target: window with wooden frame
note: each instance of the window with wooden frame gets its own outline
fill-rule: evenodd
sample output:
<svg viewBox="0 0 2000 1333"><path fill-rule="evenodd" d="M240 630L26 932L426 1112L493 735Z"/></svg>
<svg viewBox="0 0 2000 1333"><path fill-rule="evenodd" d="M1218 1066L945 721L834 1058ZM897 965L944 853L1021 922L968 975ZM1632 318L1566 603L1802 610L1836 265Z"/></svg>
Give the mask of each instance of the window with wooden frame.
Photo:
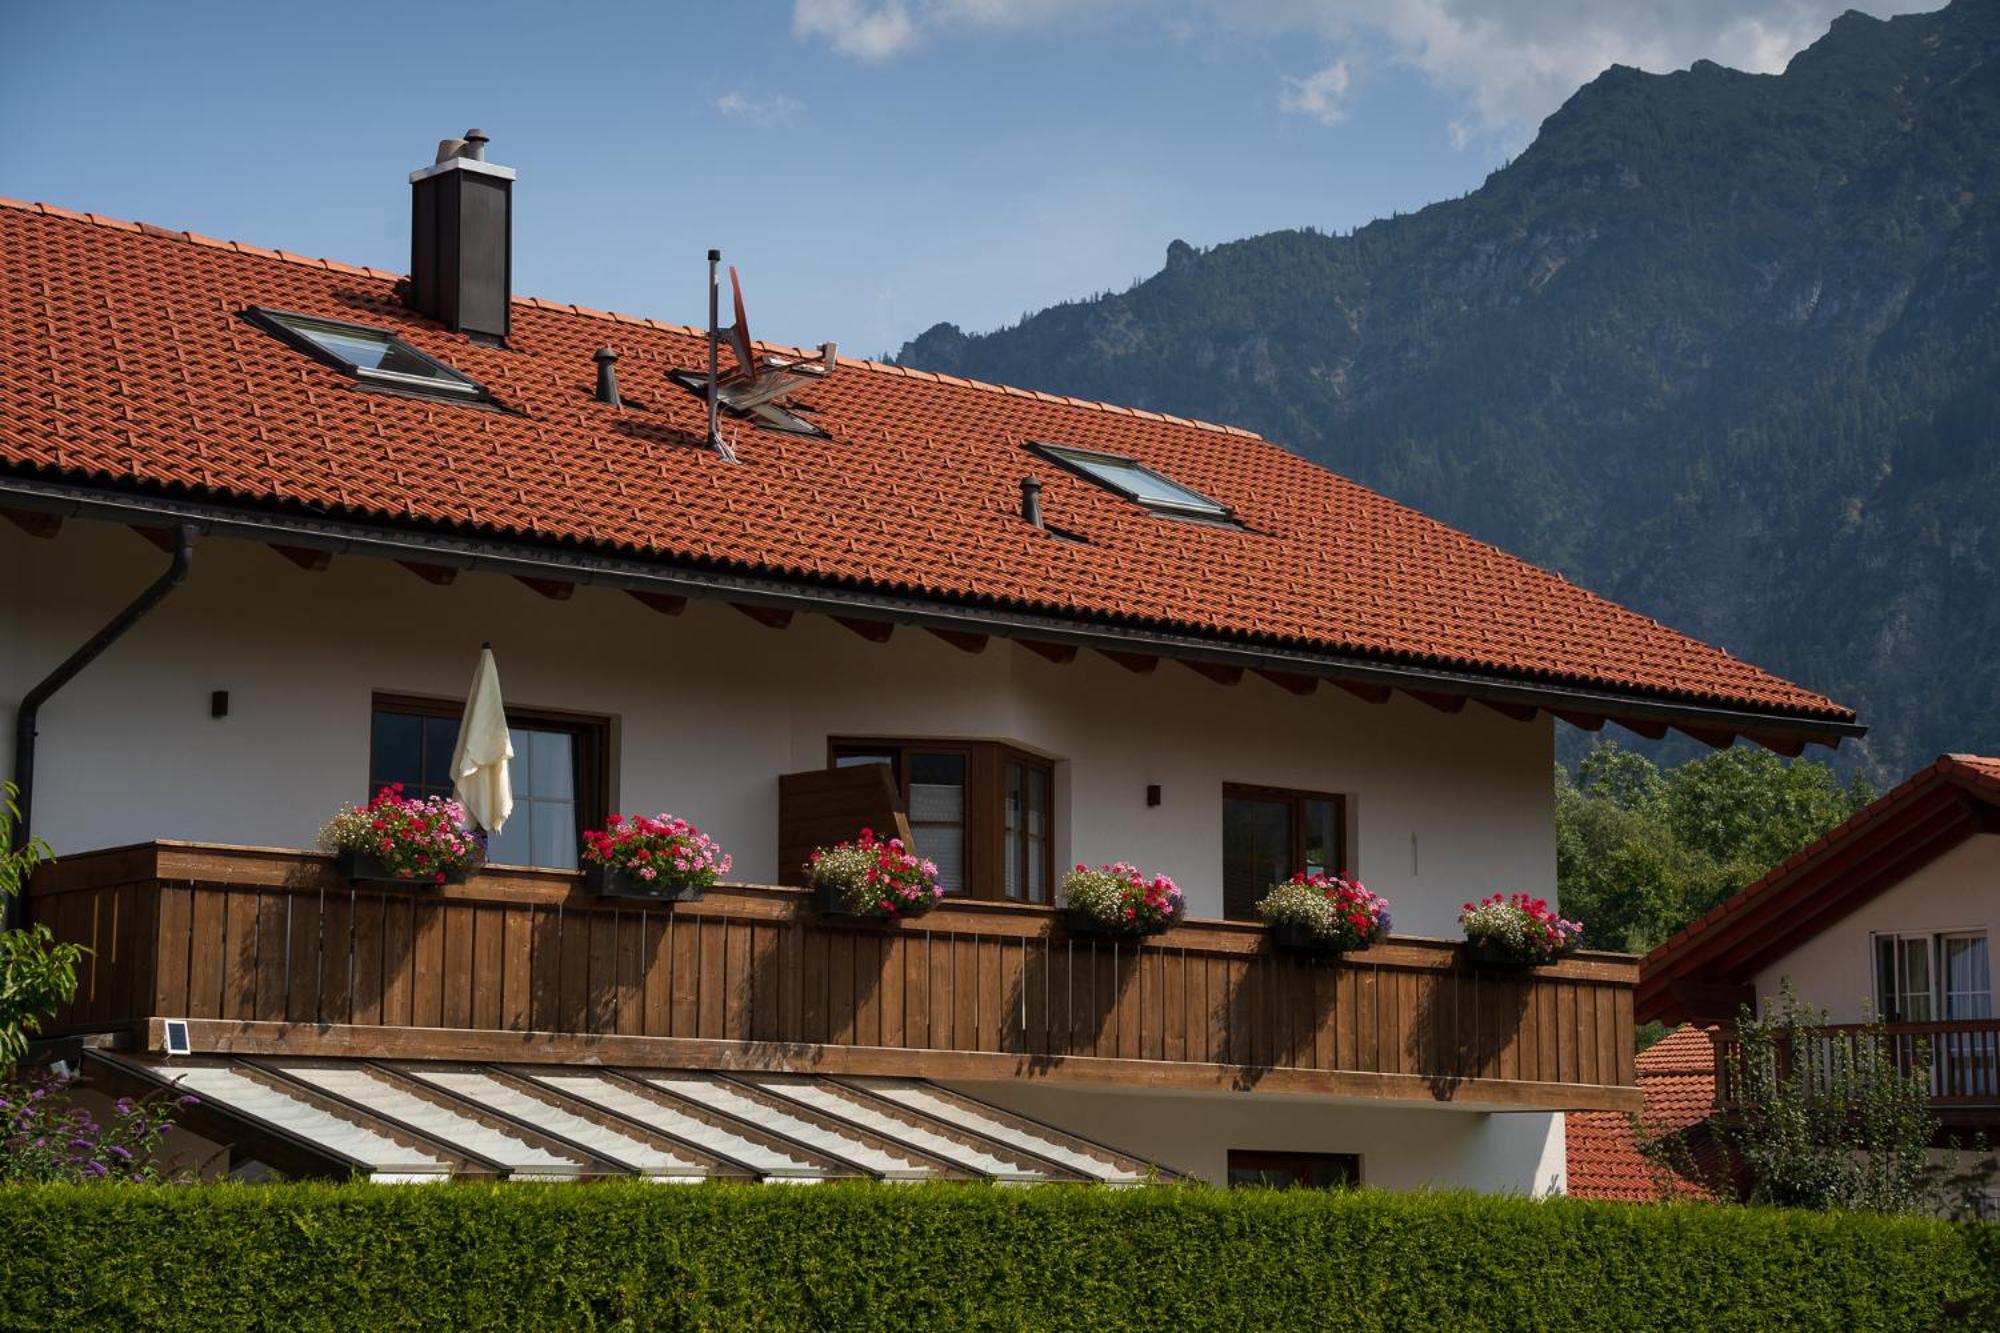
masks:
<svg viewBox="0 0 2000 1333"><path fill-rule="evenodd" d="M1347 870L1345 797L1333 794L1226 782L1223 789L1223 879L1224 917L1239 920L1257 920L1256 905L1272 885L1298 874L1336 874Z"/></svg>
<svg viewBox="0 0 2000 1333"><path fill-rule="evenodd" d="M1230 1150L1227 1155L1227 1182L1230 1188L1310 1188L1327 1189L1353 1187L1361 1182L1359 1154Z"/></svg>
<svg viewBox="0 0 2000 1333"><path fill-rule="evenodd" d="M1873 936L1877 1011L1885 1021L1898 1023L1991 1018L1992 997L1987 938L1983 931L1936 933L1878 933Z"/></svg>
<svg viewBox="0 0 2000 1333"><path fill-rule="evenodd" d="M608 786L608 721L600 717L508 706L507 719L515 753L508 769L516 805L503 830L489 838L488 858L491 862L554 869L577 869L582 831L603 824ZM453 785L449 769L464 703L378 694L373 704L368 795L399 782L408 797L451 796Z"/></svg>
<svg viewBox="0 0 2000 1333"><path fill-rule="evenodd" d="M915 851L937 864L940 883L948 893L1034 903L1051 902L1053 877L1053 764L1000 742L836 739L830 743L829 766L841 768L870 764L886 764L906 815Z"/></svg>

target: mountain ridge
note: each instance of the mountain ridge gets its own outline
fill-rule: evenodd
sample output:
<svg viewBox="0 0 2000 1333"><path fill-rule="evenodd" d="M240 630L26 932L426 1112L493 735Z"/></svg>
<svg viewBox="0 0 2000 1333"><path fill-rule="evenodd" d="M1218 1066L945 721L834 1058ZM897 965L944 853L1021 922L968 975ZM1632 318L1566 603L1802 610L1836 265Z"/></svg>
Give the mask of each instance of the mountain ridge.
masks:
<svg viewBox="0 0 2000 1333"><path fill-rule="evenodd" d="M2000 750L2000 607L1988 589L2000 542L2000 284L2000 6L1959 0L1939 11L1880 20L1850 10L1778 75L1747 74L1705 61L1665 75L1612 66L1564 101L1526 150L1469 194L1336 235L1295 228L1197 249L1175 241L1160 272L1125 291L1055 306L987 335L939 324L903 346L898 363L1240 425L1649 615L1856 706L1876 730L1847 760L1886 780L1946 749Z"/></svg>

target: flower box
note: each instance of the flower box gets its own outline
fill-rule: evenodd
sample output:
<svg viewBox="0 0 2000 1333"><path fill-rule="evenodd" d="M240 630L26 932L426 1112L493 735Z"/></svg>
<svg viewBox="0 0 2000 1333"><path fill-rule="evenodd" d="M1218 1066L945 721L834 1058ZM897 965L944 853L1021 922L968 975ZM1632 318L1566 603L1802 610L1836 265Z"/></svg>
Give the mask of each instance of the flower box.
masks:
<svg viewBox="0 0 2000 1333"><path fill-rule="evenodd" d="M1067 923L1072 934L1083 935L1136 937L1163 933L1184 915L1184 896L1169 877L1160 874L1149 879L1130 864L1120 862L1091 869L1081 863L1065 877L1062 888L1067 908Z"/></svg>
<svg viewBox="0 0 2000 1333"><path fill-rule="evenodd" d="M1282 951L1331 956L1366 947L1385 937L1391 925L1386 901L1357 882L1338 875L1298 874L1288 881L1274 884L1256 906L1269 927L1274 946Z"/></svg>
<svg viewBox="0 0 2000 1333"><path fill-rule="evenodd" d="M462 867L445 870L442 881L434 876L420 877L412 873L400 874L374 853L350 849L335 853L334 864L336 872L352 884L388 883L408 887L434 887L439 884L463 884L468 877L468 868Z"/></svg>
<svg viewBox="0 0 2000 1333"><path fill-rule="evenodd" d="M600 897L655 902L697 901L732 866L732 858L690 822L665 813L653 817L611 815L603 829L584 832L581 851L586 885Z"/></svg>
<svg viewBox="0 0 2000 1333"><path fill-rule="evenodd" d="M704 896L705 886L697 881L646 881L628 868L600 863L585 865L585 885L596 895L603 898L661 902L683 902L698 901Z"/></svg>
<svg viewBox="0 0 2000 1333"><path fill-rule="evenodd" d="M1555 961L1547 957L1525 957L1503 942L1492 939L1468 940L1466 947L1467 960L1478 967L1496 970L1523 970Z"/></svg>
<svg viewBox="0 0 2000 1333"><path fill-rule="evenodd" d="M1476 903L1466 903L1459 918L1467 939L1467 958L1473 965L1494 969L1523 969L1551 964L1575 948L1584 932L1581 923L1562 918L1545 900L1522 893L1506 895L1496 893Z"/></svg>
<svg viewBox="0 0 2000 1333"><path fill-rule="evenodd" d="M485 858L485 835L467 825L465 812L458 802L438 795L420 799L403 797L400 783L381 789L365 807L344 806L319 832L320 847L335 854L335 869L352 883L385 883L411 887L461 883Z"/></svg>
<svg viewBox="0 0 2000 1333"><path fill-rule="evenodd" d="M819 911L824 915L860 920L893 920L925 914L942 898L935 864L914 854L898 837L879 841L871 829L863 829L856 840L815 849L803 868Z"/></svg>

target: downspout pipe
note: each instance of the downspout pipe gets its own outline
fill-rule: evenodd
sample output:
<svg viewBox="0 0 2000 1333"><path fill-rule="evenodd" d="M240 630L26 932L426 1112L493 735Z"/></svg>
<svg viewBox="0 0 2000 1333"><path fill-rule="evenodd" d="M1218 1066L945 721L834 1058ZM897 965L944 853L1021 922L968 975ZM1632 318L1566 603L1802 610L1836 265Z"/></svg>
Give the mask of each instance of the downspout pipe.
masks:
<svg viewBox="0 0 2000 1333"><path fill-rule="evenodd" d="M18 789L16 803L20 814L14 828L14 847L24 847L32 836L32 822L38 713L44 704L151 611L185 579L191 565L196 528L192 523L181 523L177 529L171 563L166 570L84 644L24 695L17 712L14 758L14 780ZM19 924L20 899L17 895L0 906L0 928L10 929Z"/></svg>

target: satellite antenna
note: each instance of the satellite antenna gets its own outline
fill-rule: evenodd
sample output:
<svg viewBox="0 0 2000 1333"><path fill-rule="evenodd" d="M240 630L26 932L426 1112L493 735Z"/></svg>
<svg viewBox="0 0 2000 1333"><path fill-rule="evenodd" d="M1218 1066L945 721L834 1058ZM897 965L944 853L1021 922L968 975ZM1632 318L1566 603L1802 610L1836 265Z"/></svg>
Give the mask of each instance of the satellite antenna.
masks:
<svg viewBox="0 0 2000 1333"><path fill-rule="evenodd" d="M720 408L780 430L817 436L825 434L784 401L790 394L808 383L828 377L837 367L836 343L821 343L817 358L789 357L759 351L750 333L741 281L734 264L729 269L735 323L725 329L719 327L719 251L710 250L710 315L707 375L675 370L668 373L680 384L703 393L708 405L708 448L733 462L735 453L720 433ZM719 353L726 340L736 365L727 372L721 371Z"/></svg>

